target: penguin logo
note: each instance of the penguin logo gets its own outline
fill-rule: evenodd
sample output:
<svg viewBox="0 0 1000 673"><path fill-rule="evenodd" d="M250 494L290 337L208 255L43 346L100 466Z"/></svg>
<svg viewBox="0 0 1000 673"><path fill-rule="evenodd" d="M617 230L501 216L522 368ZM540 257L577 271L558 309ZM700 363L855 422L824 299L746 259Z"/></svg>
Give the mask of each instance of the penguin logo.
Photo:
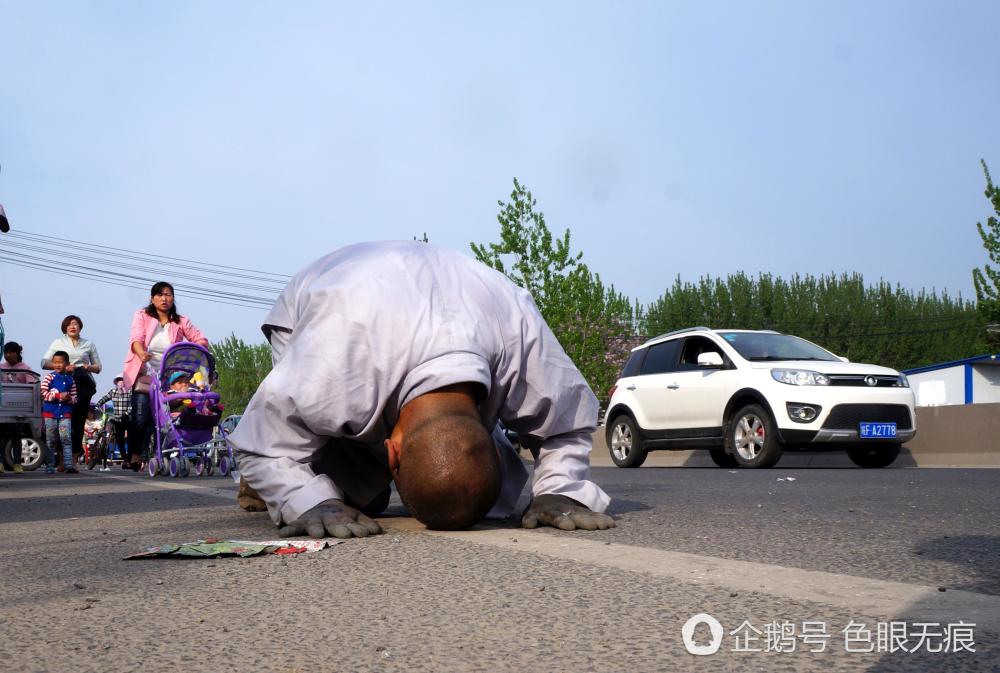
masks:
<svg viewBox="0 0 1000 673"><path fill-rule="evenodd" d="M706 613L700 613L691 617L682 627L682 639L688 652L697 656L705 656L714 654L721 648L724 631L720 622L712 616ZM694 639L695 628L700 624L707 624L711 634L711 640L708 645L698 645Z"/></svg>

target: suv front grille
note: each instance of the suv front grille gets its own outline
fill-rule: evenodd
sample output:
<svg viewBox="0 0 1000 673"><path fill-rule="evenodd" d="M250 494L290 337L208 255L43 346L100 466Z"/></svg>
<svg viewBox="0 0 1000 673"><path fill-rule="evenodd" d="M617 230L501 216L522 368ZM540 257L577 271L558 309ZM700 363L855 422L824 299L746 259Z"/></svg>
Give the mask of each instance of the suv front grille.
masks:
<svg viewBox="0 0 1000 673"><path fill-rule="evenodd" d="M868 386L866 379L867 375L858 375L830 374L826 376L830 379L830 386ZM876 381L876 385L870 387L894 387L898 385L899 377L897 376L878 375L873 377Z"/></svg>
<svg viewBox="0 0 1000 673"><path fill-rule="evenodd" d="M909 409L906 405L878 404L840 404L833 408L823 425L823 429L841 430L846 429L856 430L861 422L895 422L898 430L912 430L912 421Z"/></svg>

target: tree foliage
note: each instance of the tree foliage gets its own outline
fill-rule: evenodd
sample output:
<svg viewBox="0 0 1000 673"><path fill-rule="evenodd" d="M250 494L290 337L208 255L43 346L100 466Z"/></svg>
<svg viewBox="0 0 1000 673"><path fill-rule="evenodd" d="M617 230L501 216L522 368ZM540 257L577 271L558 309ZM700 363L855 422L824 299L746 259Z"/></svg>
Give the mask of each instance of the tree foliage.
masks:
<svg viewBox="0 0 1000 673"><path fill-rule="evenodd" d="M532 194L516 177L509 201L499 201L500 242L470 245L477 260L507 275L515 283L530 292L540 312L566 352L602 401L633 347L658 333L699 325L715 328L771 329L804 337L854 361L871 362L900 369L987 353L986 322L1000 323L1000 187L995 186L984 161L988 197L996 214L977 226L991 263L973 271L978 304L931 290L910 291L881 279L868 286L860 274L796 275L787 280L763 273L755 278L739 272L723 278L703 277L696 283L676 281L656 300L644 307L607 285L583 263L583 252L572 252L570 229L554 237ZM218 386L229 413L241 413L271 367L271 350L267 344L248 345L233 335L213 346L219 373Z"/></svg>
<svg viewBox="0 0 1000 673"><path fill-rule="evenodd" d="M238 414L242 413L260 384L272 368L271 348L267 343L250 345L232 334L222 341L211 345L212 352L216 360L218 379L216 390L220 393L227 414Z"/></svg>
<svg viewBox="0 0 1000 673"><path fill-rule="evenodd" d="M990 202L994 212L987 220L986 225L977 222L977 228L990 261L994 266L987 264L981 269L977 268L973 270L973 278L980 312L988 322L995 325L1000 322L1000 187L993 184L987 165L983 159L981 161L986 180L985 196Z"/></svg>
<svg viewBox="0 0 1000 673"><path fill-rule="evenodd" d="M509 202L497 201L500 208L497 218L500 228L500 242L470 245L473 253L479 261L505 274L516 284L531 294L540 312L566 352L598 395L602 396L613 382L621 362L622 344L632 341L637 308L630 300L610 286L605 285L598 274L592 272L582 260L582 252L572 253L570 229L557 237L553 236L531 192L515 178Z"/></svg>
<svg viewBox="0 0 1000 673"><path fill-rule="evenodd" d="M515 178L509 202L499 201L500 240L496 243L470 244L475 257L480 261L506 274L513 282L529 291L558 340L602 401L633 347L656 334L698 325L714 328L770 329L801 336L853 361L870 362L901 369L987 353L985 318L1000 323L1000 223L997 216L978 226L994 266L975 271L979 304L932 290L910 291L881 279L875 284L866 284L861 274L797 275L785 280L765 273L754 277L739 272L723 278L701 278L696 284L677 279L658 299L644 307L617 292L584 264L582 252L573 253L569 228L559 237L552 235L532 193ZM1000 217L1000 190L993 185L984 162L987 179L987 195ZM992 306L987 314L981 314L984 305Z"/></svg>
<svg viewBox="0 0 1000 673"><path fill-rule="evenodd" d="M678 278L670 288L646 309L644 330L651 335L697 325L715 328L770 329L803 337L853 361L870 362L901 369L966 357L986 352L984 323L972 302L931 291L911 292L880 279L876 284L866 285L861 274L794 276L787 280L764 273L755 278L737 272L724 279L703 277L698 283L684 283Z"/></svg>

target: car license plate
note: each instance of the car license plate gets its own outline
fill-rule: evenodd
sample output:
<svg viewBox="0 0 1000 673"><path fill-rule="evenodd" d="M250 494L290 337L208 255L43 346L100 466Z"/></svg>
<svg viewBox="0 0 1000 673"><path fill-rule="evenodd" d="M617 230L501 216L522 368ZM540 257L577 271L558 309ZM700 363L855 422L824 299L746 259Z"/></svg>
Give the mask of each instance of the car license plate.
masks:
<svg viewBox="0 0 1000 673"><path fill-rule="evenodd" d="M882 423L868 422L861 422L859 436L863 439L888 439L895 438L897 434L897 427L895 422Z"/></svg>

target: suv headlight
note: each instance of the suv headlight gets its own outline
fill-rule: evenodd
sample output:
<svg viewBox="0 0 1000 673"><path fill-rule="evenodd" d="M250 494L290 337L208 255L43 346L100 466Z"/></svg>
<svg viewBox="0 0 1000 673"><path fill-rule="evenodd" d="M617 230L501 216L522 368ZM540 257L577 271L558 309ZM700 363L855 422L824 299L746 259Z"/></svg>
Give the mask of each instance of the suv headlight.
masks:
<svg viewBox="0 0 1000 673"><path fill-rule="evenodd" d="M785 369L771 369L771 375L775 380L784 384L801 386L814 385L826 386L830 384L830 379L826 376L818 372L807 370Z"/></svg>
<svg viewBox="0 0 1000 673"><path fill-rule="evenodd" d="M894 387L909 388L910 386L907 378L904 374L900 374L897 381L894 385Z"/></svg>

